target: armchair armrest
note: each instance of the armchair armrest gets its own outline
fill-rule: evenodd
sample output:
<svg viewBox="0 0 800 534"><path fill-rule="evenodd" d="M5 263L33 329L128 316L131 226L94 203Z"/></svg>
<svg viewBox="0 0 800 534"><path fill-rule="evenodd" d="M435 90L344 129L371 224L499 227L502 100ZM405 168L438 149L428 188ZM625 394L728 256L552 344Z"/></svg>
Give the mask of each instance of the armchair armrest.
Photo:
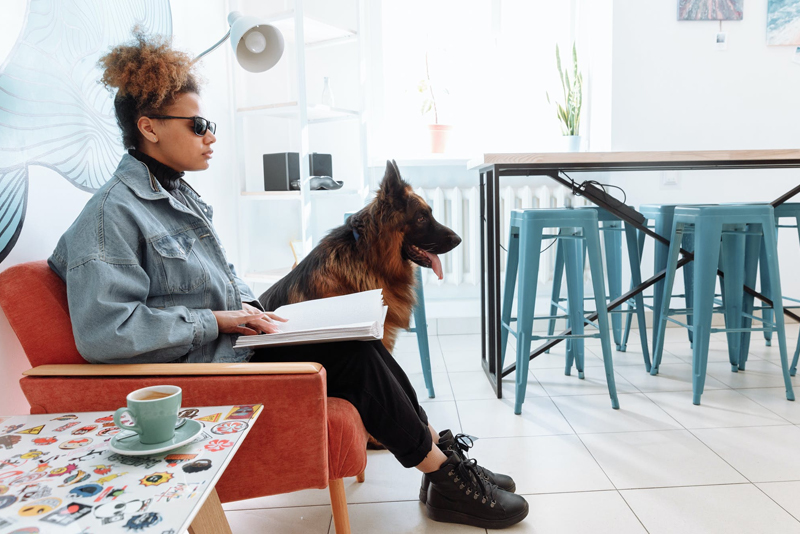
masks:
<svg viewBox="0 0 800 534"><path fill-rule="evenodd" d="M26 376L56 376L60 377L79 376L168 376L210 375L214 376L227 375L271 375L294 374L310 374L319 373L322 367L319 363L307 362L264 362L262 363L185 363L143 364L74 364L40 365L22 373Z"/></svg>

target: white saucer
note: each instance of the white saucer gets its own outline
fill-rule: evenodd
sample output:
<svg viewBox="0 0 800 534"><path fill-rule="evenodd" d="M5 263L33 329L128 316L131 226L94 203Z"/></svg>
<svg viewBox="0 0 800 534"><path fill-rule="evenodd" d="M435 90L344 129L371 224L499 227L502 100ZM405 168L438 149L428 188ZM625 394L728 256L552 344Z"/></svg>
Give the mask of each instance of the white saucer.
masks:
<svg viewBox="0 0 800 534"><path fill-rule="evenodd" d="M200 422L193 420L187 419L185 424L176 430L172 439L164 442L149 444L142 444L138 438L138 434L131 432L115 435L112 439L109 446L110 450L116 453L129 456L137 456L150 455L169 451L180 447L189 443L193 440L202 432L203 426Z"/></svg>

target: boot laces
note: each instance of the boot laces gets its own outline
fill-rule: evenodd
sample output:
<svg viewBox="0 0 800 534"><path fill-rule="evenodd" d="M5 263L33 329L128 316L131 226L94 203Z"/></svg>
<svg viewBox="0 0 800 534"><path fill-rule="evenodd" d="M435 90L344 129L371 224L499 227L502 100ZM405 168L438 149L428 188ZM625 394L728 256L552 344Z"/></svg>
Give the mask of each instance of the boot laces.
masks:
<svg viewBox="0 0 800 534"><path fill-rule="evenodd" d="M480 467L475 459L463 460L458 464L457 469L458 475L455 480L457 482L462 481L460 488L469 484L465 494L469 495L474 491L473 498L477 499L483 497L482 502L485 503L489 502L493 508L495 504L494 493L495 485L488 481L485 477L481 475Z"/></svg>
<svg viewBox="0 0 800 534"><path fill-rule="evenodd" d="M469 458L468 452L474 445L474 443L478 438L467 434L459 433L454 436L454 445L465 459ZM489 476L481 466L476 463L475 466L479 477L487 481L489 480Z"/></svg>

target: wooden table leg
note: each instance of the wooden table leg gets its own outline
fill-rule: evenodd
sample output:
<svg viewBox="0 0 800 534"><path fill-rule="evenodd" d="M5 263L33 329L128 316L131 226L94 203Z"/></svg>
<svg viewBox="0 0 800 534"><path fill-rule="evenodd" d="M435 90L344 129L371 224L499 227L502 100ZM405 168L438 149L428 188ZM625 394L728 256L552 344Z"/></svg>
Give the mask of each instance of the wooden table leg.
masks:
<svg viewBox="0 0 800 534"><path fill-rule="evenodd" d="M221 505L216 489L213 489L195 518L188 530L188 534L232 534L232 532Z"/></svg>

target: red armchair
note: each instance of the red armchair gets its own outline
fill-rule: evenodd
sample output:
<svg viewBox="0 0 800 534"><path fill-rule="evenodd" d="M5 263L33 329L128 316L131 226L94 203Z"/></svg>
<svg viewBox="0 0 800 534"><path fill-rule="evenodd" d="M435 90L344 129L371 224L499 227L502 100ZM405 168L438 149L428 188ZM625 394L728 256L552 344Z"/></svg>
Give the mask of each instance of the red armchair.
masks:
<svg viewBox="0 0 800 534"><path fill-rule="evenodd" d="M353 405L341 399L326 397L325 369L314 363L163 364L109 365L87 364L77 351L69 317L65 285L43 260L13 266L0 273L0 303L33 368L20 380L22 390L31 406L31 413L49 413L79 411L112 411L125 404L127 393L138 388L158 384L173 384L182 387L184 406L203 406L261 403L265 407L245 441L216 486L220 501L227 502L312 488L329 488L337 534L350 533L343 478L356 475L361 482L365 466L367 433Z"/></svg>

